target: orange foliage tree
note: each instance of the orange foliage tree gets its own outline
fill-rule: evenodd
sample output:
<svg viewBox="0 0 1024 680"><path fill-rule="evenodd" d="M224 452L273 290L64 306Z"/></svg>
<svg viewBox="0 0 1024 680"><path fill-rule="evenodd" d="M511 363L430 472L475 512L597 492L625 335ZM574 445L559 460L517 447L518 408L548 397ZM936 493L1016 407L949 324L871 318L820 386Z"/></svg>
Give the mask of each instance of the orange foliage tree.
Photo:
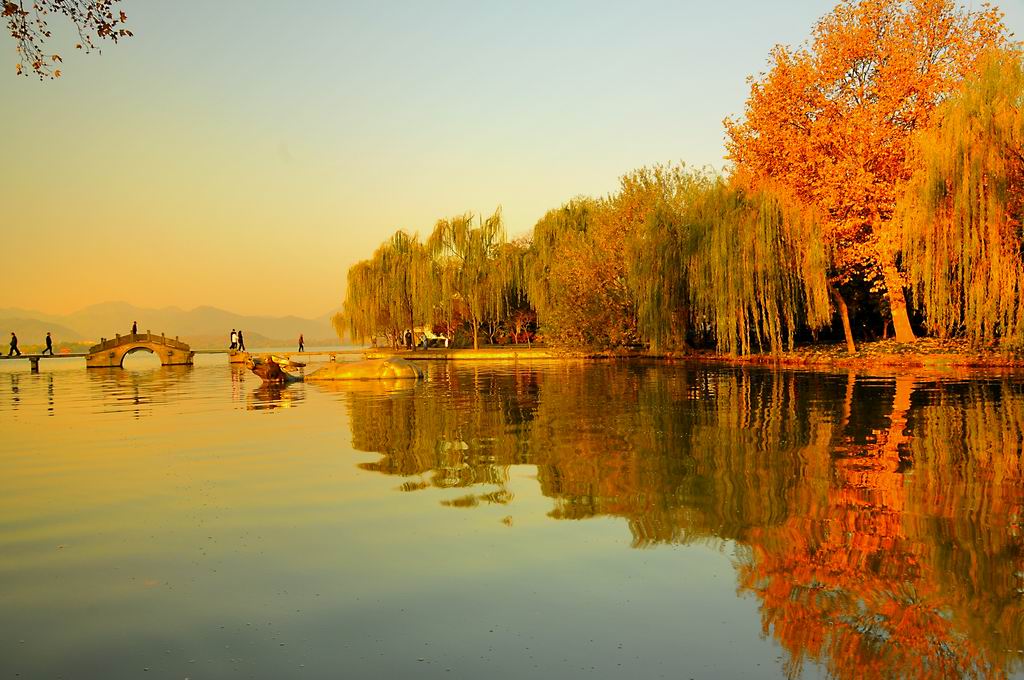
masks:
<svg viewBox="0 0 1024 680"><path fill-rule="evenodd" d="M962 334L977 345L998 342L1005 347L1024 347L1024 232L1024 59L1019 51L997 50L979 65L978 76L968 81L962 91L941 106L938 124L919 135L915 148L921 161L901 198L897 213L903 240L903 261L923 310L928 329L941 337Z"/></svg>
<svg viewBox="0 0 1024 680"><path fill-rule="evenodd" d="M743 120L726 119L729 158L757 181L780 183L822 214L822 237L831 250L833 284L861 280L873 290L885 290L897 340L905 342L914 340L904 293L905 279L899 268L899 235L894 232L892 219L900 185L913 173L908 150L914 131L930 126L937 105L959 86L985 48L1009 41L999 10L986 6L976 11L959 9L952 0L845 0L815 25L809 44L794 50L780 45L771 52L768 72L753 80Z"/></svg>

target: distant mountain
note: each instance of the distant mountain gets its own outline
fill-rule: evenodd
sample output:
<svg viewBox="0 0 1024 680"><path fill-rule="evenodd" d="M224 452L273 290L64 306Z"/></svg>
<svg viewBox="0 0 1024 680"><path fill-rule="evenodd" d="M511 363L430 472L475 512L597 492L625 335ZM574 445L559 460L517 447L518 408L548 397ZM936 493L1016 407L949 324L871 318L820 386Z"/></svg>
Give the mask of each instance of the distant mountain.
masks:
<svg viewBox="0 0 1024 680"><path fill-rule="evenodd" d="M300 333L304 334L307 345L336 345L340 342L330 322L331 314L315 319L288 316L278 317L242 315L208 306L186 311L176 307L157 309L142 308L123 302L109 302L93 305L68 315L52 315L21 309L0 309L0 327L5 333L16 332L27 341L42 330L43 337L47 329L62 341L97 341L101 338L129 333L133 321L137 321L139 331L176 336L196 347L215 347L227 344L231 329L243 329L247 346L289 346L295 343Z"/></svg>
<svg viewBox="0 0 1024 680"><path fill-rule="evenodd" d="M12 331L16 333L22 345L30 344L35 345L44 343L46 333L50 332L55 342L74 342L81 339L81 334L64 325L45 320L30 318L1 316L0 321L0 340L3 347L7 347ZM0 310L1 315L11 310ZM22 310L23 315L32 313Z"/></svg>

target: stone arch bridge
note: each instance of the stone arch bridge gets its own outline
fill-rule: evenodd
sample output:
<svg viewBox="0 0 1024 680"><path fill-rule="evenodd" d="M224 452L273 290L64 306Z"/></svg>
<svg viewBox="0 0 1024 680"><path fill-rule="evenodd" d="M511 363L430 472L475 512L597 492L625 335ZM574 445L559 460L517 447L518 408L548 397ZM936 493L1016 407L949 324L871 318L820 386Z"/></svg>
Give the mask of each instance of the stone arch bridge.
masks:
<svg viewBox="0 0 1024 680"><path fill-rule="evenodd" d="M194 353L186 343L160 335L155 335L148 332L129 334L124 336L118 335L113 339L102 339L99 344L91 347L86 357L86 368L99 368L122 367L125 356L137 351L147 351L158 356L163 366L182 365L192 365Z"/></svg>

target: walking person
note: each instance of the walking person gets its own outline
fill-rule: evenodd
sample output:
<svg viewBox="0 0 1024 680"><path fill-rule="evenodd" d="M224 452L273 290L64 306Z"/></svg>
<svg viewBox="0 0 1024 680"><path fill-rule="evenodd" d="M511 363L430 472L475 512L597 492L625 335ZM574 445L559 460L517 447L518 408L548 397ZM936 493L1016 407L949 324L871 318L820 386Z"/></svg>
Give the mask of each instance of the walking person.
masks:
<svg viewBox="0 0 1024 680"><path fill-rule="evenodd" d="M238 334L235 329L232 329L230 335L230 345L229 350L236 350L238 346Z"/></svg>
<svg viewBox="0 0 1024 680"><path fill-rule="evenodd" d="M304 351L304 341L303 334L300 333L300 335L298 341L298 352L301 352L300 353Z"/></svg>
<svg viewBox="0 0 1024 680"><path fill-rule="evenodd" d="M133 336L137 334L137 322L133 321L131 332Z"/></svg>
<svg viewBox="0 0 1024 680"><path fill-rule="evenodd" d="M240 328L237 332L238 348L237 346L238 351L246 351L244 343L243 331Z"/></svg>
<svg viewBox="0 0 1024 680"><path fill-rule="evenodd" d="M21 356L21 353L18 347L18 340L16 334L11 331L10 350L7 357L9 357L14 355Z"/></svg>
<svg viewBox="0 0 1024 680"><path fill-rule="evenodd" d="M49 353L52 357L54 353L53 350L51 333L47 332L45 340L45 349L41 352L41 356Z"/></svg>

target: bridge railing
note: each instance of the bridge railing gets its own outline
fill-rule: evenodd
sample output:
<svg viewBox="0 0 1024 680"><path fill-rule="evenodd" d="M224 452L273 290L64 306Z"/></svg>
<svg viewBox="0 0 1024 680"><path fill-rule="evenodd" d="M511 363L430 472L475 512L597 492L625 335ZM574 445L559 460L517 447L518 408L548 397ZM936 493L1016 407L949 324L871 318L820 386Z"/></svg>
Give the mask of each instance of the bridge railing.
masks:
<svg viewBox="0 0 1024 680"><path fill-rule="evenodd" d="M133 333L122 335L118 334L112 339L101 338L101 342L90 348L90 353L111 349L128 344L143 343L163 345L175 349L186 351L190 351L190 346L180 341L176 338L167 338L164 334L159 335L153 334L147 331L146 333Z"/></svg>

